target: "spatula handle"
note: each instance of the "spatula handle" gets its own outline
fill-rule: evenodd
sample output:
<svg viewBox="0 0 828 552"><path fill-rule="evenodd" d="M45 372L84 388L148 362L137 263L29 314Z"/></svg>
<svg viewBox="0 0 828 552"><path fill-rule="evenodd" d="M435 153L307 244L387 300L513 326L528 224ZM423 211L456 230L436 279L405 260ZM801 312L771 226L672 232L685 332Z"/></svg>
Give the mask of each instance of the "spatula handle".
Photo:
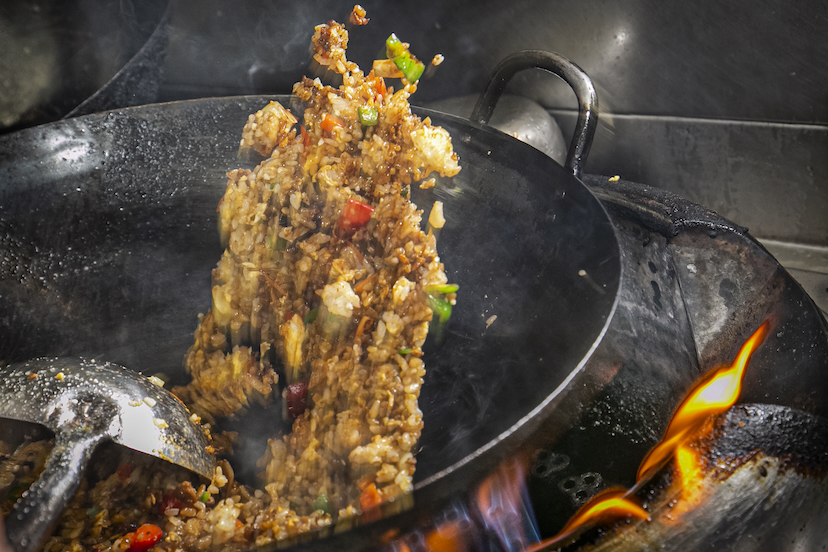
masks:
<svg viewBox="0 0 828 552"><path fill-rule="evenodd" d="M95 432L78 435L79 432L57 434L55 446L47 459L44 470L39 478L20 498L6 521L7 536L9 543L16 552L34 552L41 549L46 539L51 535L61 513L76 492L92 454L99 444L108 437L104 433Z"/></svg>

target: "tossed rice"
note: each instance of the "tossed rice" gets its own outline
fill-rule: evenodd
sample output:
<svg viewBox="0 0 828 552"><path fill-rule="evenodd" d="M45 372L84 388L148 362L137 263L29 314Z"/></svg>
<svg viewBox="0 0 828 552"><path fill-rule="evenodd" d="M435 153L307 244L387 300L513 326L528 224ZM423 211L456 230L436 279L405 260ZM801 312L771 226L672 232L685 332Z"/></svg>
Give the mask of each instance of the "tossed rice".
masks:
<svg viewBox="0 0 828 552"><path fill-rule="evenodd" d="M418 400L425 370L421 352L432 317L429 294L441 288L444 300L454 302L454 291L439 287L447 282L433 234L421 231L422 212L410 201L411 183L435 184L430 175L452 176L460 170L448 133L411 113L408 98L417 85L403 80L403 87L394 93L373 71L366 75L344 56L349 34L342 25L333 22L316 27L313 40L316 62L342 75L343 85L336 89L306 77L294 87L294 95L307 105L301 122L285 107L273 101L251 116L243 130L239 149L266 157L254 170L231 170L219 210L221 238L227 248L213 272L212 310L201 318L185 362L193 382L173 391L206 421L239 413L253 402L272 405L281 386L283 400L294 419L291 433L271 438L263 465L263 489L251 489L234 481L231 465L222 461L210 484L194 485L177 471L155 473L148 462L128 465L83 485L46 550L128 550L132 531L142 523L156 523L165 533L156 550L238 549L272 542L357 518L371 519L375 507L411 491L415 464L414 447L424 426ZM376 108L376 125L361 124L359 108ZM441 206L435 207L435 220L443 222Z"/></svg>

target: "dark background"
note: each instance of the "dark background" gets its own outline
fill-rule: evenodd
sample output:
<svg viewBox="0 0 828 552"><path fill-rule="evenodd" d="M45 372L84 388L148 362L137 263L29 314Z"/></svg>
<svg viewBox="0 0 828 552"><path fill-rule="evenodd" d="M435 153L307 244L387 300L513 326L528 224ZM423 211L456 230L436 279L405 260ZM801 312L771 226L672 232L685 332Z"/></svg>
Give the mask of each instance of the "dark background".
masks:
<svg viewBox="0 0 828 552"><path fill-rule="evenodd" d="M718 211L721 215L747 227L756 237L828 247L828 4L820 1L734 0L706 3L677 0L500 0L496 1L432 0L389 2L368 0L363 3L372 22L351 32L350 57L364 66L382 51L384 38L395 31L422 60L441 52L447 60L412 99L415 104L481 92L491 69L507 54L526 48L553 50L578 63L595 81L601 107L601 123L586 171L660 186ZM23 48L37 47L32 29L4 28L3 14L11 6L32 11L37 23L48 10L60 14L78 11L85 17L58 17L58 27L72 39L60 44L63 54L51 63L53 81L67 80L60 67L96 58L109 67L106 57L127 31L136 26L135 18L149 9L168 10L166 47L160 62L163 71L151 88L153 97L139 96L135 87L131 104L239 94L286 93L308 68L308 48L313 26L331 19L345 20L353 4L341 1L293 2L285 0L61 0L5 1L0 8L0 39L7 40L0 54L21 62ZM536 100L553 114L568 136L573 124L574 95L554 77L538 70L517 75L510 91ZM10 71L21 72L20 65L0 64L0 92ZM29 83L49 79L23 64ZM85 35L96 38L92 47L72 52ZM115 22L92 29L84 20L103 20L105 15Z"/></svg>
<svg viewBox="0 0 828 552"><path fill-rule="evenodd" d="M432 78L423 82L412 103L481 92L491 69L507 54L526 47L556 51L580 65L595 81L602 112L601 125L586 170L664 187L717 210L720 214L750 228L755 236L828 246L828 30L828 4L819 1L737 0L709 3L663 0L606 1L600 0L539 0L379 2L363 2L372 22L351 32L351 58L365 66L382 49L383 39L394 31L424 60L441 52L447 59ZM265 2L216 0L172 2L169 46L161 92L163 100L226 94L286 92L307 67L309 40L313 25L332 19L344 20L352 4L345 2ZM519 75L510 91L530 97L553 111L567 134L573 122L574 95L553 76L537 70Z"/></svg>

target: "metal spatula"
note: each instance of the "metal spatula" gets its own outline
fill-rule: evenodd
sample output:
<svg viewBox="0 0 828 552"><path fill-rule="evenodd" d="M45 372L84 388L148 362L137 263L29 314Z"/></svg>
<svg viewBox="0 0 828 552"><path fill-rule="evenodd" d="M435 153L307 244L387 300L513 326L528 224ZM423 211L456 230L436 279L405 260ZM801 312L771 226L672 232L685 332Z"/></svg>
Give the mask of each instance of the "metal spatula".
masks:
<svg viewBox="0 0 828 552"><path fill-rule="evenodd" d="M55 444L41 476L18 501L6 522L8 541L17 552L37 551L53 530L59 516L76 491L89 460L96 447L107 440L168 461L210 478L214 467L214 457L207 451L208 439L191 419L191 415L180 401L170 393L141 375L111 363L65 358L41 358L0 369L0 416L44 425L55 434Z"/></svg>

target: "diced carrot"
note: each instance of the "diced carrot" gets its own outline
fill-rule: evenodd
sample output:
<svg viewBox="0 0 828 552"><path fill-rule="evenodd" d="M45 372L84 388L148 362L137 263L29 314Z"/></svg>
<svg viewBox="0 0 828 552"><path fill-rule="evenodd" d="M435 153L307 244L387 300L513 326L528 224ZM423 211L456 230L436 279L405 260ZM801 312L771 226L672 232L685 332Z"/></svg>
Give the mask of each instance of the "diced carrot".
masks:
<svg viewBox="0 0 828 552"><path fill-rule="evenodd" d="M371 482L363 491L360 496L360 504L363 510L363 511L371 509L382 504L383 500L381 492L377 489L375 484Z"/></svg>
<svg viewBox="0 0 828 552"><path fill-rule="evenodd" d="M322 121L320 125L322 129L330 133L333 133L333 130L337 127L344 128L344 122L339 118L331 114L325 113L323 117Z"/></svg>

